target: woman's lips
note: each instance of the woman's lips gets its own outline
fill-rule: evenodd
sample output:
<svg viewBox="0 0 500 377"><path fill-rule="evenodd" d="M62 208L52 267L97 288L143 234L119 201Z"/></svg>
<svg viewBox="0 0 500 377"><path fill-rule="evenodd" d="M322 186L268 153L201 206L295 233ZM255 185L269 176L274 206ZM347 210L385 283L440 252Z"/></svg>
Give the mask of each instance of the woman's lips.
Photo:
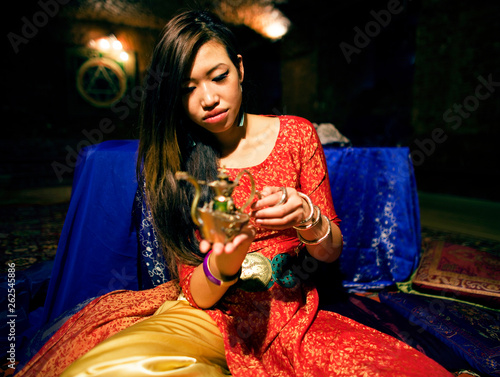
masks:
<svg viewBox="0 0 500 377"><path fill-rule="evenodd" d="M228 113L227 111L228 110L217 113L216 113L213 115L209 114L208 116L204 118L204 122L209 123L216 123L221 121L225 119L226 118Z"/></svg>

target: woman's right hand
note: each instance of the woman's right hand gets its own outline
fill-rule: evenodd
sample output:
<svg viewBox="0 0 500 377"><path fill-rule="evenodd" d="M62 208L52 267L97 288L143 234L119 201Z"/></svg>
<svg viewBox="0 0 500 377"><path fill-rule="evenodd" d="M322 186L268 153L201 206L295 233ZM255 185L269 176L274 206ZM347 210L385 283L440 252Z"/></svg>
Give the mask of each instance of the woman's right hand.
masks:
<svg viewBox="0 0 500 377"><path fill-rule="evenodd" d="M240 268L254 238L256 233L255 228L248 224L244 226L239 234L235 236L233 240L225 244L218 242L212 244L204 239L200 243L200 251L205 254L211 250L210 265L211 271L219 276L230 276L236 274Z"/></svg>
<svg viewBox="0 0 500 377"><path fill-rule="evenodd" d="M255 229L250 225L246 225L238 235L230 242L226 244L220 243L211 243L205 240L200 242L200 251L205 254L212 250L209 260L211 273L216 277L235 275L239 271L256 233ZM228 285L217 285L210 281L205 274L202 263L194 270L190 285L190 289L192 297L196 304L201 308L209 308L216 304L222 297L228 289Z"/></svg>

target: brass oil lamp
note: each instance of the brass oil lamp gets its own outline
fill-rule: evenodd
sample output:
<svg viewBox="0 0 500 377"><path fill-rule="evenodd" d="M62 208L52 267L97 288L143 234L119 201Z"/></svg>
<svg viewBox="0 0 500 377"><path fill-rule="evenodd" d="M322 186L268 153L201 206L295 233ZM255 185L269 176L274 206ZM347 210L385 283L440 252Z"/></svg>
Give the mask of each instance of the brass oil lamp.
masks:
<svg viewBox="0 0 500 377"><path fill-rule="evenodd" d="M216 180L209 182L197 180L188 173L182 171L176 172L175 177L178 180L188 180L195 188L195 194L191 206L191 215L193 222L197 225L201 232L203 238L211 242L219 242L226 243L231 241L249 221L250 216L242 211L251 203L255 195L255 185L253 177L248 170L243 170L239 173L234 181L231 181L224 169L221 169ZM243 206L238 209L235 205L232 196L233 191L238 184L240 179L244 174L248 175L251 183L251 192L249 197ZM210 203L205 203L204 207L198 207L201 193L200 185L207 185L213 189L214 196Z"/></svg>

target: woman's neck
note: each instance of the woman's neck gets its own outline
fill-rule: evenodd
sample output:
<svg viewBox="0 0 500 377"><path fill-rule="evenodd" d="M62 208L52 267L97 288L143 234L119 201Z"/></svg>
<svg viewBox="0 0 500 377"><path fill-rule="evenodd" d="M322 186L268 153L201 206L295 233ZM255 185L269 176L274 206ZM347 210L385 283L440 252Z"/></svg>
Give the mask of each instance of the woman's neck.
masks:
<svg viewBox="0 0 500 377"><path fill-rule="evenodd" d="M245 114L245 121L243 127L234 127L235 129L232 138L228 138L220 145L221 151L220 166L224 166L228 168L241 168L254 166L262 162L266 159L273 149L279 132L279 119L275 117L268 117L257 115Z"/></svg>
<svg viewBox="0 0 500 377"><path fill-rule="evenodd" d="M243 126L239 127L235 124L230 129L223 133L217 134L215 136L218 142L220 151L222 158L226 157L230 155L236 151L241 141L241 140L245 139L247 134L248 128L248 123L246 119L247 118L246 114L243 114Z"/></svg>

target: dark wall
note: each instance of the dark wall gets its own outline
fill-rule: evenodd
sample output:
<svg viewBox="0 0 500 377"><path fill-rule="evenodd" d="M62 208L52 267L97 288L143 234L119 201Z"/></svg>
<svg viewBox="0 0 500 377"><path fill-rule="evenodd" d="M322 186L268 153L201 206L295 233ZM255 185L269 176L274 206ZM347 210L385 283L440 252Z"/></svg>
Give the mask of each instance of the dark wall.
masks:
<svg viewBox="0 0 500 377"><path fill-rule="evenodd" d="M0 184L5 189L12 189L71 184L78 149L87 145L110 139L137 138L136 116L139 102L132 90L140 85L159 30L134 27L103 21L80 20L64 16L64 6L60 5L59 11L44 19L40 15L43 10L37 1L19 3L12 11L5 32L6 69L2 70L2 82L6 95L2 104L2 117L9 120L2 128L2 136L0 140ZM123 43L125 49L135 52L135 73L129 79L129 88L124 98L113 108L98 108L85 101L76 91L76 74L71 56L73 49L86 46L89 40L113 34ZM111 119L112 125L103 128L103 119Z"/></svg>
<svg viewBox="0 0 500 377"><path fill-rule="evenodd" d="M500 134L500 18L500 4L495 1L474 2L462 0L420 0L394 1L355 1L335 7L331 12L317 12L298 2L293 3L301 12L289 5L291 14L296 14L293 24L294 28L283 40L282 80L283 84L283 108L318 122L331 122L357 146L409 146L417 177L417 183L420 190L496 200L500 200L500 191L494 181L500 178L500 150L497 146ZM479 87L479 97L475 94Z"/></svg>
<svg viewBox="0 0 500 377"><path fill-rule="evenodd" d="M500 103L499 74L500 58L500 6L493 0L473 4L469 1L434 0L378 1L356 0L343 2L290 0L277 5L292 22L292 29L281 41L270 42L244 26L232 26L243 45L246 73L245 88L250 96L249 110L260 113L291 114L303 116L316 123L331 122L357 146L410 146L417 175L419 189L499 200L499 194L491 182L499 174L500 149L496 145L499 135ZM36 22L42 26L15 47L8 38L4 38L6 68L2 72L5 97L2 106L3 119L9 119L2 129L0 160L0 188L20 188L47 185L71 184L72 168L62 173L54 172L54 160L69 167L75 151L92 142L87 135L98 129L102 119L112 119L113 129L96 135L102 140L137 137L136 119L138 103L132 96L124 103L128 112L94 108L74 94L74 75L69 71L67 54L72 48L85 45L89 39L114 33L128 49L136 52L136 72L130 83L131 89L140 84L159 29L63 16L63 11ZM14 33L22 37L25 20L31 21L40 8L39 1L17 3L4 27L4 36ZM476 90L486 80L491 91L481 89L477 100Z"/></svg>
<svg viewBox="0 0 500 377"><path fill-rule="evenodd" d="M326 12L310 11L305 17L296 10L297 18L293 23L295 27L284 42L284 73L283 82L289 89L284 89L284 102L315 121L333 123L357 146L392 146L405 143L410 133L411 90L414 70L416 20L418 12L418 0L408 3L396 1L353 1L336 7Z"/></svg>
<svg viewBox="0 0 500 377"><path fill-rule="evenodd" d="M411 141L415 165L421 188L427 190L500 200L500 191L497 183L500 176L500 150L497 143L500 138L500 24L500 3L493 1L472 2L468 1L434 1L424 1L418 24L415 81L413 92L412 123L414 130Z"/></svg>

